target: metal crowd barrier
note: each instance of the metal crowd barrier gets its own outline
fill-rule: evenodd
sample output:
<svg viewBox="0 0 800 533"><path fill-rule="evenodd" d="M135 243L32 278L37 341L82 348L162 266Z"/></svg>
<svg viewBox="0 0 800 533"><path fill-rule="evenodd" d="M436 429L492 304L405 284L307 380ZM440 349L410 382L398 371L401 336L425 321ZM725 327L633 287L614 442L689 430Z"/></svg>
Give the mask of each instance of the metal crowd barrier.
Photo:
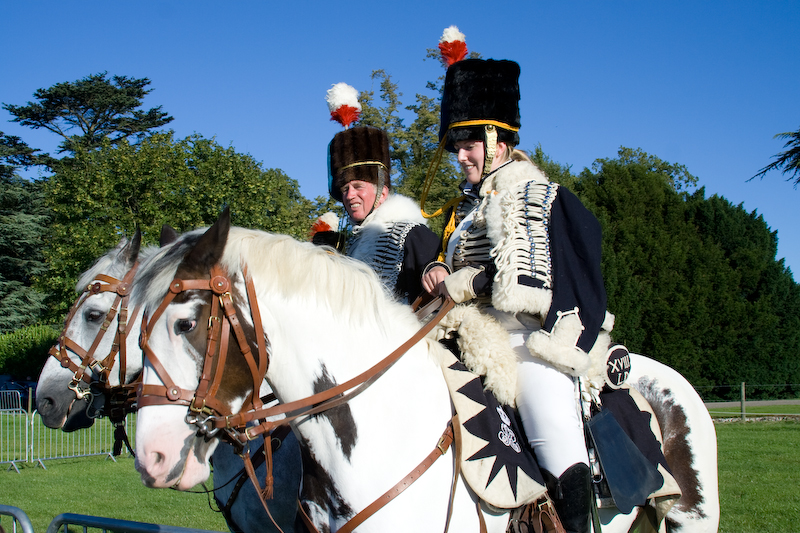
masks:
<svg viewBox="0 0 800 533"><path fill-rule="evenodd" d="M30 454L29 416L27 412L19 407L19 391L3 391L3 393L15 393L17 397L15 404L12 400L12 395L4 394L1 400L4 406L18 406L0 409L0 464L8 464L8 470L12 468L19 473L18 464L29 462Z"/></svg>
<svg viewBox="0 0 800 533"><path fill-rule="evenodd" d="M63 533L69 533L69 526L76 526L82 529L82 533L88 533L89 528L98 529L104 533L109 531L119 533L220 533L206 530L163 525L115 519L67 513L57 515L47 528L47 533L58 533L63 530Z"/></svg>
<svg viewBox="0 0 800 533"><path fill-rule="evenodd" d="M68 433L59 430L45 427L37 411L29 413L21 409L0 409L0 464L8 464L8 470L13 469L19 473L19 464L32 463L46 469L45 461L55 459L68 459L80 457L105 456L113 460L114 426L106 418L96 420L92 427ZM135 435L135 415L129 415L126 419L125 428L129 438ZM127 453L127 449L123 447L123 453Z"/></svg>
<svg viewBox="0 0 800 533"><path fill-rule="evenodd" d="M16 533L20 531L23 533L34 533L31 521L27 515L21 509L12 506L0 505L0 527L7 533ZM11 518L11 528L7 527L2 519L7 516Z"/></svg>
<svg viewBox="0 0 800 533"><path fill-rule="evenodd" d="M4 390L0 392L0 410L18 410L23 409L21 392L16 390Z"/></svg>
<svg viewBox="0 0 800 533"><path fill-rule="evenodd" d="M84 533L89 533L89 529L98 530L104 533L108 532L123 533L220 533L215 531L147 523L68 513L64 513L55 517L47 529L47 533L68 533L79 529ZM7 533L34 533L30 519L21 509L12 506L0 505L0 527ZM11 527L6 526L3 519L7 516L12 518Z"/></svg>

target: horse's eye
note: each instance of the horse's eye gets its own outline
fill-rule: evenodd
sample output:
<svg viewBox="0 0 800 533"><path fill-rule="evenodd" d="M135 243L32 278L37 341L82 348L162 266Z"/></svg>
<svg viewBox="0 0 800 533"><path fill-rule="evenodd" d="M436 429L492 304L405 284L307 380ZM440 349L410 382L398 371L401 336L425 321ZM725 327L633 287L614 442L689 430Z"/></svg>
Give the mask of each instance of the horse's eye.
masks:
<svg viewBox="0 0 800 533"><path fill-rule="evenodd" d="M84 312L84 317L87 322L91 323L95 323L101 321L103 317L103 313L98 310L93 309L89 309Z"/></svg>
<svg viewBox="0 0 800 533"><path fill-rule="evenodd" d="M197 324L196 320L185 319L181 319L176 321L175 326L175 330L176 334L183 334L188 333L192 331L196 328Z"/></svg>

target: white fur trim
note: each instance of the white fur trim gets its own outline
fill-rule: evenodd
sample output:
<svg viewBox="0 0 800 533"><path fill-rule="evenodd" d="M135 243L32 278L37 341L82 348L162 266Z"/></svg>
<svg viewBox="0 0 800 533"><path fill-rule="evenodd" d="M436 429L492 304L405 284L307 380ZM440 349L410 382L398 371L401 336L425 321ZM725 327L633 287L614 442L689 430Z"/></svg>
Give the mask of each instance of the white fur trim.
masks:
<svg viewBox="0 0 800 533"><path fill-rule="evenodd" d="M602 322L601 329L608 332L612 332L615 322L615 315L607 311L606 311L603 323Z"/></svg>
<svg viewBox="0 0 800 533"><path fill-rule="evenodd" d="M535 288L518 284L519 266L520 257L529 256L530 250L529 237L520 226L514 215L525 211L524 188L531 181L545 185L549 183L543 172L534 165L524 162L513 162L504 166L488 178L481 189L481 194L484 198L484 213L487 229L487 235L493 247L492 251L498 270L495 276L492 294L492 304L496 309L511 312L527 312L546 316L552 301L552 292L547 288ZM546 235L539 236L544 241ZM533 278L533 272L527 272Z"/></svg>
<svg viewBox="0 0 800 533"><path fill-rule="evenodd" d="M413 200L405 196L397 194L390 194L388 198L364 220L361 226L373 224L378 224L404 222L413 222L427 226L427 220L423 217L418 204Z"/></svg>
<svg viewBox="0 0 800 533"><path fill-rule="evenodd" d="M499 402L514 407L517 387L517 355L511 347L508 333L494 318L479 311L476 306L460 304L448 313L430 335L438 340L445 337L449 332L458 331L458 345L462 353L462 361L471 372L485 377L484 386L493 393Z"/></svg>

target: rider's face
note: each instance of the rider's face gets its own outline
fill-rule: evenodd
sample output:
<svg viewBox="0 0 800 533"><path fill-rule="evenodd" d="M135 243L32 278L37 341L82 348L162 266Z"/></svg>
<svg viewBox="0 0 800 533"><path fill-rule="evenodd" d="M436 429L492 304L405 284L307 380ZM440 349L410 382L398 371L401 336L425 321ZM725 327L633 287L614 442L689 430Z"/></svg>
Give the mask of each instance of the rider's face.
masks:
<svg viewBox="0 0 800 533"><path fill-rule="evenodd" d="M467 182L474 185L480 183L485 163L485 145L483 141L477 140L467 140L454 143L458 162L461 166ZM507 147L506 142L497 142L496 155L492 161L490 172L499 167L506 159L506 151Z"/></svg>
<svg viewBox="0 0 800 533"><path fill-rule="evenodd" d="M483 142L475 140L457 141L454 145L457 152L457 159L464 173L467 182L474 185L479 183L483 171L485 151Z"/></svg>
<svg viewBox="0 0 800 533"><path fill-rule="evenodd" d="M371 211L376 204L376 185L368 182L358 180L354 180L345 184L341 189L344 207L353 222L361 223ZM385 200L389 190L385 186L384 188L378 202L378 206Z"/></svg>

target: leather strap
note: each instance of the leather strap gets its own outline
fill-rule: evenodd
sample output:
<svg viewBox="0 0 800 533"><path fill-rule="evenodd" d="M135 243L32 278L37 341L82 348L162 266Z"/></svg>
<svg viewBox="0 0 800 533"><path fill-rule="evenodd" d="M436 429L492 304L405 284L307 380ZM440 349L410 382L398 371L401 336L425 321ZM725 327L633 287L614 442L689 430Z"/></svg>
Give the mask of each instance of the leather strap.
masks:
<svg viewBox="0 0 800 533"><path fill-rule="evenodd" d="M439 307L438 313L396 350L364 372L342 384L300 400L265 408L258 399L256 392L268 368L268 358L265 344L268 340L262 330L252 279L246 280L247 292L258 348L258 362L254 360L235 310L229 289L231 282L216 264L211 270L211 280L172 280L169 291L149 321L144 316L140 344L143 352L165 385L141 385L138 398L139 406L170 403L189 405L191 411L210 414L203 422L214 428L209 434L221 428L243 442L287 425L298 417L313 415L345 403L364 390L384 373L413 346L422 340L454 305L453 300L439 298L435 305ZM176 386L155 354L148 345L148 339L155 324L177 294L189 289L210 290L220 297L213 300L206 353L198 389L193 393ZM214 401L223 367L229 328L233 330L252 375L254 387L250 409L233 415L223 413ZM452 445L454 432L452 419L433 451L407 476L352 519L340 531L348 533L401 493L425 472ZM267 514L272 518L265 500L271 490L271 453L267 447L267 483L264 489L258 491ZM255 486L260 488L251 459L248 454L244 459L245 470ZM446 525L448 528L458 474L456 462ZM218 302L224 312L225 323L218 343L215 316L222 320ZM299 511L307 525L314 530L310 520L300 504ZM273 422L266 419L284 414L282 419ZM262 420L256 427L247 427L247 423ZM212 416L213 411L222 416Z"/></svg>
<svg viewBox="0 0 800 533"><path fill-rule="evenodd" d="M127 373L127 355L126 348L129 331L129 323L135 321L139 311L138 307L128 317L128 306L131 284L139 265L137 260L121 281L106 274L98 274L93 282L88 285L70 309L64 327L57 344L49 350L49 354L58 360L62 366L73 371L73 378L68 386L80 399L92 392L80 387L81 382L98 387L107 398L111 415L117 420L123 419L126 414L136 410L135 395L136 385L126 383ZM66 335L72 321L90 295L114 291L117 295L89 349L85 350ZM117 330L109 353L101 361L95 357L95 353L115 316L117 317ZM119 353L119 385L109 386L108 378ZM76 365L69 356L68 350L81 357L81 365ZM97 376L93 376L87 369L93 370Z"/></svg>
<svg viewBox="0 0 800 533"><path fill-rule="evenodd" d="M340 533L349 533L380 509L387 504L404 491L420 477L440 457L446 453L452 443L454 438L453 427L453 421L451 421L440 438L436 446L422 462L403 479L351 519L341 528L337 530ZM447 522L449 524L449 515Z"/></svg>
<svg viewBox="0 0 800 533"><path fill-rule="evenodd" d="M423 326L409 339L386 357L364 372L342 384L300 400L282 404L266 409L259 409L240 413L224 419L220 418L213 422L220 427L242 427L254 420L264 419L278 415L285 415L285 418L269 423L265 422L254 428L250 428L245 432L247 438L253 438L258 435L271 430L279 425L287 424L299 417L308 416L330 409L348 401L374 382L396 362L413 346L423 339L454 305L453 300L440 298L439 303L440 307L435 317Z"/></svg>

